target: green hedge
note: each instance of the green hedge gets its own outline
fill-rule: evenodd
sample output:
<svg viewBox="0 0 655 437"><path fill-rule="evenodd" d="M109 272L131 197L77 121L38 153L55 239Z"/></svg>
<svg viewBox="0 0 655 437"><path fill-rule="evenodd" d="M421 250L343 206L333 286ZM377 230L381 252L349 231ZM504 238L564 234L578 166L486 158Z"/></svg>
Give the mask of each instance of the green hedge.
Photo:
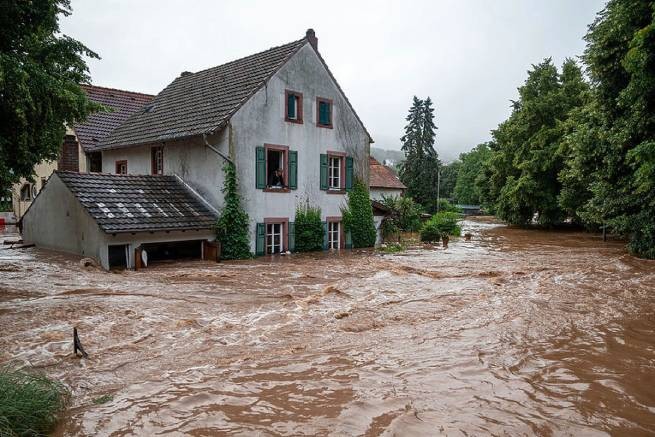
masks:
<svg viewBox="0 0 655 437"><path fill-rule="evenodd" d="M376 231L373 216L371 200L367 186L360 180L356 180L352 189L348 194L348 204L346 208L342 210L342 214L345 230L351 232L353 247L357 248L368 247L374 247L376 239Z"/></svg>
<svg viewBox="0 0 655 437"><path fill-rule="evenodd" d="M421 229L420 234L422 241L439 241L444 235L459 236L461 235L461 229L457 222L461 219L460 213L450 212L440 212L433 215L428 221L424 223Z"/></svg>
<svg viewBox="0 0 655 437"><path fill-rule="evenodd" d="M322 250L324 237L324 229L321 220L321 209L317 207L312 207L308 203L297 208L295 215L295 250L299 252L306 252Z"/></svg>

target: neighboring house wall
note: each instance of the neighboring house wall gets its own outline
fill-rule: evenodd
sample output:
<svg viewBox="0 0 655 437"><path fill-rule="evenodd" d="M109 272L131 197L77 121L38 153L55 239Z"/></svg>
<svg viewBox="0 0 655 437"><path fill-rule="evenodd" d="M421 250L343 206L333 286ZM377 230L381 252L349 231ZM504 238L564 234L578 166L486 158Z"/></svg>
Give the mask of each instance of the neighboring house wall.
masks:
<svg viewBox="0 0 655 437"><path fill-rule="evenodd" d="M18 221L23 216L25 212L30 206L34 198L34 194L38 194L44 187L44 183L57 168L57 162L55 161L48 162L44 161L34 166L34 182L21 178L20 182L16 184L12 188L12 202L14 214L15 214ZM26 184L30 184L30 195L29 200L22 200L21 191Z"/></svg>
<svg viewBox="0 0 655 437"><path fill-rule="evenodd" d="M163 146L163 166L164 174L174 174L179 176L202 197L216 209L222 208L223 202L223 196L221 191L223 187L224 175L222 169L225 161L213 151L205 146L201 138L195 137L186 140L102 151L102 173L116 173L116 161L127 161L127 168L128 174L152 174L152 147ZM227 129L218 135L208 136L208 142L227 156L229 152L227 142Z"/></svg>
<svg viewBox="0 0 655 437"><path fill-rule="evenodd" d="M403 189L391 189L387 188L371 187L370 190L370 195L371 199L376 200L382 200L383 197L400 197L403 193Z"/></svg>
<svg viewBox="0 0 655 437"><path fill-rule="evenodd" d="M12 187L12 198L13 210L18 220L22 217L31 204L35 194L37 194L44 188L45 184L55 170L66 170L83 172L87 172L87 158L72 129L67 128L59 160L57 161L44 161L34 166L34 183L23 179ZM30 200L21 200L21 189L27 183L29 183L35 188Z"/></svg>
<svg viewBox="0 0 655 437"><path fill-rule="evenodd" d="M321 207L323 218L341 216L341 207L347 202L345 193L334 194L320 189L320 155L328 152L338 152L354 158L355 175L368 183L369 155L369 137L324 67L314 50L307 44L296 53L279 71L234 114L228 127L219 134L208 139L209 143L227 156L231 149L237 165L240 190L244 204L250 218L250 234L251 250L255 252L256 236L256 223L263 223L266 218L285 218L294 221L296 206L307 201ZM177 174L219 211L223 204L223 159L204 145L200 137L186 140L164 143L164 174ZM267 192L256 188L256 148L267 144L282 146L298 153L297 189L286 192ZM128 174L151 174L151 148L163 143L149 145L102 151L103 172L115 173L115 162L126 160ZM303 124L285 121L285 90L303 93ZM317 97L332 99L332 128L317 127Z"/></svg>
<svg viewBox="0 0 655 437"><path fill-rule="evenodd" d="M35 242L41 247L90 257L101 260L102 248L106 246L104 235L95 222L86 212L78 201L56 174L50 178L46 187L33 202L30 208L30 213L23 218L21 232L26 243Z"/></svg>

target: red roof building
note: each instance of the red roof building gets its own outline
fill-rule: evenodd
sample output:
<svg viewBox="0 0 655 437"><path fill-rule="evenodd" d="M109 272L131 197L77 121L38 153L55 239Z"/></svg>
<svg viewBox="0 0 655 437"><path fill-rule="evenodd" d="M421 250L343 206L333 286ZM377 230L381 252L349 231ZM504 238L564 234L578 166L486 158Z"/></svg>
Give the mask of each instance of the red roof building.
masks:
<svg viewBox="0 0 655 437"><path fill-rule="evenodd" d="M369 166L370 170L369 175L369 185L372 199L379 199L383 196L399 196L403 194L406 189L406 187L390 167L385 166L372 157L370 157Z"/></svg>

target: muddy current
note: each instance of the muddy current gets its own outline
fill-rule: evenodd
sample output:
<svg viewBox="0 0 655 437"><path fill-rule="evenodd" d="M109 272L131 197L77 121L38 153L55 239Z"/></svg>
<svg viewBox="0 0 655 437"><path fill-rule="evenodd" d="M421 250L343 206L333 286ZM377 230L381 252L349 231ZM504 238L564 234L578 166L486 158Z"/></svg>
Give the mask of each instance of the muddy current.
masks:
<svg viewBox="0 0 655 437"><path fill-rule="evenodd" d="M55 435L492 435L655 435L655 263L628 256L620 242L603 243L598 236L582 233L515 230L485 219L464 222L464 231L473 233L471 241L452 239L449 248L417 248L389 256L369 251L289 256L220 264L197 261L160 264L139 272L111 273L80 267L78 258L37 249L0 249L0 364L29 365L65 383L72 391L71 408ZM77 326L89 359L81 359L72 355L72 326Z"/></svg>

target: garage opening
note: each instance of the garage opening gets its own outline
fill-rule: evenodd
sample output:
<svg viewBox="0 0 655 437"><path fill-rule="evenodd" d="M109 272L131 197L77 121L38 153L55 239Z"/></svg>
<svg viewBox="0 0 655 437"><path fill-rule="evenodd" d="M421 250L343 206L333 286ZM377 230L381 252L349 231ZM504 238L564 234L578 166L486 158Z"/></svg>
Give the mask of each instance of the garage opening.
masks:
<svg viewBox="0 0 655 437"><path fill-rule="evenodd" d="M110 269L128 269L128 245L108 245L108 261Z"/></svg>
<svg viewBox="0 0 655 437"><path fill-rule="evenodd" d="M196 259L200 259L202 256L202 240L194 240L192 241L162 242L163 243L147 243L142 245L141 248L146 251L147 255L148 264L153 262L173 260Z"/></svg>

